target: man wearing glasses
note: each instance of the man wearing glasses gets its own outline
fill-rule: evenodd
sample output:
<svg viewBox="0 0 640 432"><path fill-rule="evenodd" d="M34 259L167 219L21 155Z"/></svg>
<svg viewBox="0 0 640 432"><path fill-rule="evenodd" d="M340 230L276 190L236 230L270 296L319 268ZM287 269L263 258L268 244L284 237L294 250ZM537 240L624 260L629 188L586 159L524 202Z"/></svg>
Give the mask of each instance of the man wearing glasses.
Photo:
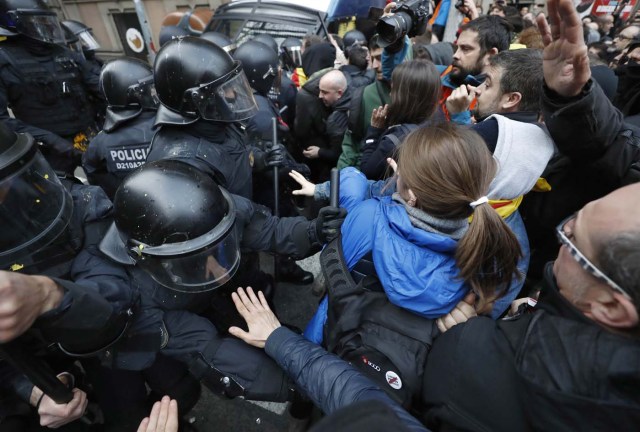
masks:
<svg viewBox="0 0 640 432"><path fill-rule="evenodd" d="M541 295L535 308L500 321L476 316L472 305L461 303L448 315L439 319L438 327L446 332L437 338L430 352L424 376L422 399L425 408L421 416L427 427L440 430L524 431L529 430L560 431L589 430L638 430L640 415L640 182L612 192L583 206L580 210L557 225L556 234L561 246L557 258L545 267ZM566 88L588 77L588 61L581 61L582 51L578 42L582 37L580 23L571 0L548 0L550 27L544 19L537 20L547 46L544 54L545 62L556 61ZM559 85L547 80L548 64L544 66L547 86Z"/></svg>

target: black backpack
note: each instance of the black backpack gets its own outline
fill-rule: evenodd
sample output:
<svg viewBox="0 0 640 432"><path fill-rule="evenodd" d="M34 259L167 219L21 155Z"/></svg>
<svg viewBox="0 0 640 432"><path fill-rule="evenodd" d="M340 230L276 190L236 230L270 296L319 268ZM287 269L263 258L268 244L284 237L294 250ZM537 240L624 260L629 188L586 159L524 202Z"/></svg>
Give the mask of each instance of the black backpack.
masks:
<svg viewBox="0 0 640 432"><path fill-rule="evenodd" d="M364 277L356 284L350 274L345 262L340 237L325 247L321 255L322 270L326 279L329 302L327 321L324 330L324 341L328 350L351 363L369 377L399 403L408 409L420 396L423 374L428 354L434 338L439 334L435 321L421 317L390 303L377 277L369 275Z"/></svg>

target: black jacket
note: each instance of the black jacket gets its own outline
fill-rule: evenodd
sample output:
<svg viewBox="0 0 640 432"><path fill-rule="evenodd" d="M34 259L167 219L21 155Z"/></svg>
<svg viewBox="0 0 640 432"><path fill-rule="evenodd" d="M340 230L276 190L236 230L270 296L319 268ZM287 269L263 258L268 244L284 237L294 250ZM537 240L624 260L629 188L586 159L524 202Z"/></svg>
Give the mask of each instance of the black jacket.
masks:
<svg viewBox="0 0 640 432"><path fill-rule="evenodd" d="M130 171L140 166L145 162L147 154L154 132L152 128L155 117L155 111L144 111L138 116L130 120L109 132L104 130L91 140L87 149L82 158L84 170L90 183L101 187L112 200L117 188Z"/></svg>
<svg viewBox="0 0 640 432"><path fill-rule="evenodd" d="M375 70L371 69L367 69L363 70L353 65L348 64L341 67L340 69L344 74L347 79L348 86L353 89L366 86L374 82L376 75Z"/></svg>
<svg viewBox="0 0 640 432"><path fill-rule="evenodd" d="M187 125L177 125L164 123L156 117L156 123L155 127L159 127L152 140L147 157L147 162L164 159L180 159L217 178L220 184L232 193L251 199L252 195L252 172L251 149L248 144L246 135L238 123L227 123L199 120Z"/></svg>
<svg viewBox="0 0 640 432"><path fill-rule="evenodd" d="M84 232L83 245L70 263L69 272L62 279L54 276L60 276L60 265L53 266L51 272L47 268L39 267L36 273L52 277L64 290L64 296L58 307L40 316L32 327L39 336L36 342L42 338L47 345L58 341L65 348L76 353L85 353L100 349L112 342L120 335L127 320L127 312L137 299L137 294L132 288L128 273L124 267L113 263L99 252L98 245L101 229L94 225L109 221L112 208L111 203L100 188L94 186L72 185L71 190L74 208L70 225ZM14 394L20 397L24 402L28 402L33 386L27 377L0 361L0 395L15 402ZM7 401L3 399L0 403L0 418L8 414L16 413L14 408L7 410ZM17 339L22 343L28 341L30 347L33 342L33 333L29 332ZM27 265L21 272L32 274L31 268ZM56 255L51 251L50 256Z"/></svg>
<svg viewBox="0 0 640 432"><path fill-rule="evenodd" d="M319 98L319 81L324 74L320 73L312 79L306 82L298 93L296 101L296 109L295 132L299 148L305 149L311 146L316 146L320 148L318 160L304 161L309 163L314 181L323 181L328 179L329 170L336 165L342 149L342 140L348 127L349 113L351 102L351 92L348 87L340 99L331 107L326 107Z"/></svg>
<svg viewBox="0 0 640 432"><path fill-rule="evenodd" d="M640 420L640 399L637 394L640 383L640 340L611 333L588 319L559 294L549 265L545 272L545 284L536 311L509 321L494 321L480 316L454 327L436 340L432 348L425 373L424 401L427 406L425 418L428 426L451 427L457 430L492 431L636 430Z"/></svg>
<svg viewBox="0 0 640 432"><path fill-rule="evenodd" d="M104 101L104 97L99 90L99 72L92 69L82 56L58 45L37 43L23 36L15 36L0 42L0 120L6 121L12 129L18 132L27 132L43 143L44 154L55 169L72 173L72 168L80 163L80 153L74 146L74 136L79 133L97 133L96 111ZM12 109L15 119L10 118L8 108Z"/></svg>
<svg viewBox="0 0 640 432"><path fill-rule="evenodd" d="M599 198L620 187L640 180L640 134L637 129L624 123L621 113L612 105L595 82L589 81L579 96L569 99L559 96L545 86L542 100L545 123L559 153L553 156L542 176L551 186L550 192L532 192L527 195L520 208L531 243L532 257L529 274L537 279L541 278L544 264L556 257L557 249L554 228L561 220L582 208L587 203Z"/></svg>

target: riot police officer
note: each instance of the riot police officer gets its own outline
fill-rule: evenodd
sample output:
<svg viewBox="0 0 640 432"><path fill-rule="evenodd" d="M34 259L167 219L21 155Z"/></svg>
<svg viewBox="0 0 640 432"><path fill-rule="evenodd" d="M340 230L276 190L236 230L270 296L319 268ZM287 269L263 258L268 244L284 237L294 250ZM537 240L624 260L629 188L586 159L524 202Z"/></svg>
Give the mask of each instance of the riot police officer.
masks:
<svg viewBox="0 0 640 432"><path fill-rule="evenodd" d="M27 134L16 135L0 122L0 263L1 309L6 320L6 311L19 305L14 314L20 325L8 325L3 321L1 343L19 336L18 341L40 349L56 342L60 352L81 355L98 351L116 342L121 336L131 318L132 309L137 297L130 284L126 270L105 258L98 250L97 245L110 221L111 204L100 188L78 184L66 179L61 180L39 152L33 138ZM23 402L29 403L31 395L38 391L26 376L10 372L9 377L3 379L2 388L13 391ZM1 404L0 417L22 411L14 395L13 404ZM28 302L16 302L17 292L28 298ZM7 372L7 365L0 361L0 370ZM20 336L28 327L37 330ZM14 407L17 411L7 413L7 407Z"/></svg>
<svg viewBox="0 0 640 432"><path fill-rule="evenodd" d="M80 21L72 20L64 20L60 24L74 34L78 40L79 50L90 64L93 68L97 68L97 74L103 65L103 63L96 55L96 53L101 47L93 34L92 29Z"/></svg>
<svg viewBox="0 0 640 432"><path fill-rule="evenodd" d="M114 198L115 222L99 247L114 260L129 264L133 277L141 291L141 310L131 327L129 337L114 352L115 366L125 368L144 368L152 361L158 351L189 364L191 372L213 391L232 397L239 396L255 399L282 401L290 397L289 384L281 369L261 352L250 348L237 339L220 335L231 324L215 315L210 318L218 328L208 319L198 315L208 309L213 295L233 277L240 264L241 250L267 250L304 257L317 250L320 244L336 236L345 213L332 207L322 209L317 220L308 221L304 218L276 218L265 208L237 195L230 194L210 175L182 159L166 159L147 163L129 175L122 183Z"/></svg>
<svg viewBox="0 0 640 432"><path fill-rule="evenodd" d="M213 43L221 47L227 52L232 55L233 55L237 47L235 43L227 36L222 33L218 32L210 31L205 31L200 37Z"/></svg>
<svg viewBox="0 0 640 432"><path fill-rule="evenodd" d="M254 39L243 44L234 52L234 57L242 63L242 67L253 90L254 97L258 107L258 112L252 117L246 121L246 128L251 141L257 149L253 152L261 151L272 145L272 119L276 118L278 140L282 142L290 136L289 129L281 119L279 111L273 102L267 96L273 85L278 73L279 62L278 55L268 46ZM254 178L253 182L255 201L273 209L275 196L273 186L273 171L266 169L258 171L254 170ZM278 275L281 280L302 284L308 284L313 282L313 274L302 269L289 257L278 257L279 264ZM310 171L306 165L296 163L292 157L282 148L284 156L281 164L283 169L279 170L279 183L282 187L288 180L288 172L292 169L304 173ZM290 199L280 200L279 201L280 216L291 216L296 214L294 207ZM284 196L285 188L281 187L279 191L280 197Z"/></svg>
<svg viewBox="0 0 640 432"><path fill-rule="evenodd" d="M92 139L83 158L83 167L91 184L100 185L111 199L120 183L128 173L145 162L153 133L152 129L158 104L153 83L153 70L148 64L138 59L123 57L107 63L100 74L100 87L108 103L103 130Z"/></svg>
<svg viewBox="0 0 640 432"><path fill-rule="evenodd" d="M249 119L257 110L252 92L239 62L235 61L220 47L204 39L189 36L169 41L159 52L154 65L154 80L160 104L154 125L159 129L153 138L147 161L179 157L217 176L229 191L250 199L252 195L252 167L254 159L239 121Z"/></svg>
<svg viewBox="0 0 640 432"><path fill-rule="evenodd" d="M0 43L0 119L11 124L12 129L30 134L44 143L45 156L55 169L70 172L80 163L81 152L85 150L89 138L97 132L96 115L92 99L102 100L98 87L98 76L80 55L64 47L65 39L56 14L48 8L42 0L0 0L0 24L7 39ZM7 108L11 108L16 119L10 119Z"/></svg>

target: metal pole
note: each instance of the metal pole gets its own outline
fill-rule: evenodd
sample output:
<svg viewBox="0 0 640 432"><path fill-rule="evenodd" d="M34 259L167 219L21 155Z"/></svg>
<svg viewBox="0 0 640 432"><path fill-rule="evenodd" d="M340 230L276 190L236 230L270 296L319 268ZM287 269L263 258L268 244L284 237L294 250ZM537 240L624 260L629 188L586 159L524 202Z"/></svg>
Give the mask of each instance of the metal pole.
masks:
<svg viewBox="0 0 640 432"><path fill-rule="evenodd" d="M146 44L148 53L148 60L151 65L155 64L154 63L156 54L149 23L145 8L142 0L133 0L134 2L136 12L141 28L144 40Z"/></svg>

